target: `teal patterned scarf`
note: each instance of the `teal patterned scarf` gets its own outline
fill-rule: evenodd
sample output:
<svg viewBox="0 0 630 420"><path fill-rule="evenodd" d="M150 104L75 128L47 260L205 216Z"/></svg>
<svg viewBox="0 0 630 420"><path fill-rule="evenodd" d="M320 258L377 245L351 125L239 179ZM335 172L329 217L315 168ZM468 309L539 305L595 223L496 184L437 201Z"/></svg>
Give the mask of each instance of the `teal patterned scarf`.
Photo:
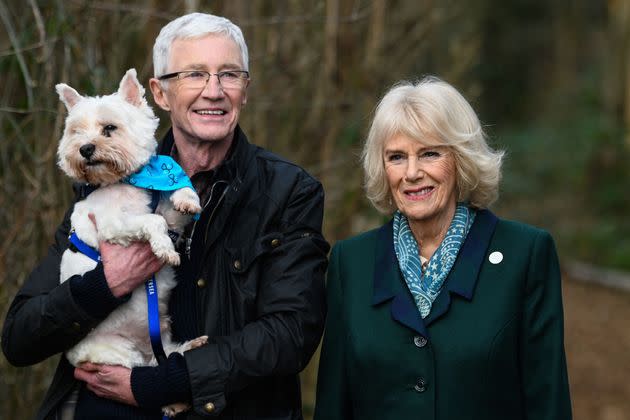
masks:
<svg viewBox="0 0 630 420"><path fill-rule="evenodd" d="M418 245L411 231L407 218L399 211L395 212L393 224L393 236L394 248L401 271L423 319L429 314L433 303L440 291L455 261L459 251L475 219L476 211L459 202L452 222L444 239L429 261L425 272L423 274Z"/></svg>

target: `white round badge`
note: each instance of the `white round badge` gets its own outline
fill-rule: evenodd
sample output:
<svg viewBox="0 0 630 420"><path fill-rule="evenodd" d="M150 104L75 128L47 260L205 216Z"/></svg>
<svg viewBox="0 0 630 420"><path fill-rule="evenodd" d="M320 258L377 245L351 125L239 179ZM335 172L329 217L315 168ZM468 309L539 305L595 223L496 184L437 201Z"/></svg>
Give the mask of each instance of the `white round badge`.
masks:
<svg viewBox="0 0 630 420"><path fill-rule="evenodd" d="M501 252L497 251L494 252L493 252L489 255L489 259L490 263L495 264L495 265L500 263L503 259L503 255Z"/></svg>

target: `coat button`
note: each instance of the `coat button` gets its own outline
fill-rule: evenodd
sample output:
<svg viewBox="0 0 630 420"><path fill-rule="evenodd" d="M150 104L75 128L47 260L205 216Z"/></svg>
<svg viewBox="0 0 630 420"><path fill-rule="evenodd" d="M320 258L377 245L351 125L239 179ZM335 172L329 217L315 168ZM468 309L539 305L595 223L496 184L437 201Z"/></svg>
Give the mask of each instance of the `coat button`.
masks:
<svg viewBox="0 0 630 420"><path fill-rule="evenodd" d="M73 322L72 325L72 329L75 331L81 331L81 324L78 322Z"/></svg>
<svg viewBox="0 0 630 420"><path fill-rule="evenodd" d="M280 245L280 240L276 238L271 241L271 245L274 249L275 248Z"/></svg>
<svg viewBox="0 0 630 420"><path fill-rule="evenodd" d="M215 410L215 406L212 402L208 402L210 403L205 404L204 408L207 413L211 413Z"/></svg>
<svg viewBox="0 0 630 420"><path fill-rule="evenodd" d="M427 383L426 382L423 378L419 378L417 381L416 385L414 387L415 391L422 393L426 391L426 387Z"/></svg>
<svg viewBox="0 0 630 420"><path fill-rule="evenodd" d="M197 285L200 289L201 288L205 287L206 283L204 279L203 278L199 278L197 281Z"/></svg>
<svg viewBox="0 0 630 420"><path fill-rule="evenodd" d="M428 341L427 340L425 337L421 336L415 336L414 339L414 343L417 347L422 348L426 345Z"/></svg>
<svg viewBox="0 0 630 420"><path fill-rule="evenodd" d="M233 264L233 265L236 270L240 270L242 265L240 261L241 260L235 260Z"/></svg>

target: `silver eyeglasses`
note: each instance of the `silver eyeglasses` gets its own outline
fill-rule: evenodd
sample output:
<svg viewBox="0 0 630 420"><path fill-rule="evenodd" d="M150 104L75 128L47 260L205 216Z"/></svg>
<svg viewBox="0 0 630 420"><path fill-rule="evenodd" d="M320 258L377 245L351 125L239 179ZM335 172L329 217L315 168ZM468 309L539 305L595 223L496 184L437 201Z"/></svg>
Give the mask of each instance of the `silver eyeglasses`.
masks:
<svg viewBox="0 0 630 420"><path fill-rule="evenodd" d="M206 71L198 70L190 70L170 73L158 77L158 80L165 80L175 78L180 81L181 85L184 87L192 89L203 89L207 84L211 76L217 76L220 86L225 89L236 88L241 88L245 86L249 80L249 72L242 70L235 70L221 71L217 73L210 73Z"/></svg>

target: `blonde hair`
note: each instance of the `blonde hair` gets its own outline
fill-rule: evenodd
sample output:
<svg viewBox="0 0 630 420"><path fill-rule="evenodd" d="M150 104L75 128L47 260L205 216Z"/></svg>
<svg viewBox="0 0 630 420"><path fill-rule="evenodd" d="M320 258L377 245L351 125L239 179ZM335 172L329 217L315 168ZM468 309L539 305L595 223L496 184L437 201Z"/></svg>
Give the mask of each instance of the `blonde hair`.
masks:
<svg viewBox="0 0 630 420"><path fill-rule="evenodd" d="M430 75L415 83L404 81L395 85L386 93L377 106L362 153L362 160L365 176L366 195L376 209L385 214L389 214L396 210L385 173L383 152L386 141L396 135L400 134L425 142L430 139L438 139L440 143L449 146L454 153L457 171L457 185L458 201L467 202L474 208L486 208L497 199L504 152L491 149L476 114L468 102L452 85Z"/></svg>

